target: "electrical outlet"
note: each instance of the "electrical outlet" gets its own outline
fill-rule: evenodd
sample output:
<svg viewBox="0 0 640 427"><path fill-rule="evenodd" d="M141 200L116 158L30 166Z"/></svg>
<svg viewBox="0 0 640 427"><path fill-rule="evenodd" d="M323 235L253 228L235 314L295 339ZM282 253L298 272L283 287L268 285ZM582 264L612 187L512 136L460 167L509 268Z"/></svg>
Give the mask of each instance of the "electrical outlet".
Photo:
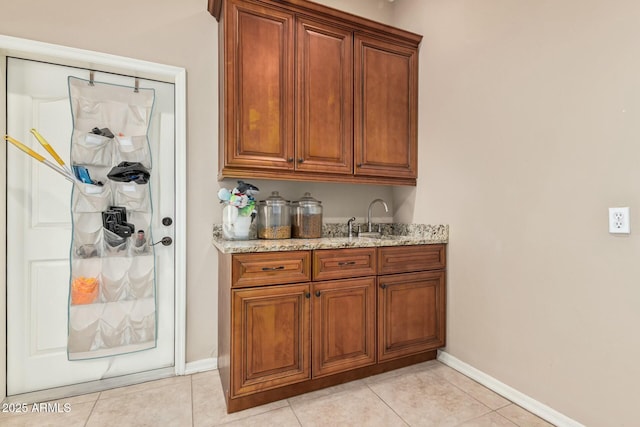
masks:
<svg viewBox="0 0 640 427"><path fill-rule="evenodd" d="M629 211L629 207L617 207L613 208L609 208L609 232L619 234L629 234L630 232Z"/></svg>

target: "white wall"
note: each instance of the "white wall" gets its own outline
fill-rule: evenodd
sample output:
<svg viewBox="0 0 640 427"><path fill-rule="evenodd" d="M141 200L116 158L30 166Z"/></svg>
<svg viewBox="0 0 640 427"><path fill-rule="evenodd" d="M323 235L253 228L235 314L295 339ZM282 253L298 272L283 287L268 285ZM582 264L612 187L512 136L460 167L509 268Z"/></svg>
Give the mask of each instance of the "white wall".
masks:
<svg viewBox="0 0 640 427"><path fill-rule="evenodd" d="M420 57L420 110L419 115L420 177L416 188L395 191L397 217L405 221L451 224L448 252L448 353L587 426L638 425L637 404L640 400L636 379L640 378L640 308L640 107L639 2L623 0L506 1L501 0L398 0L394 24L424 35ZM607 207L631 206L631 236L608 234Z"/></svg>

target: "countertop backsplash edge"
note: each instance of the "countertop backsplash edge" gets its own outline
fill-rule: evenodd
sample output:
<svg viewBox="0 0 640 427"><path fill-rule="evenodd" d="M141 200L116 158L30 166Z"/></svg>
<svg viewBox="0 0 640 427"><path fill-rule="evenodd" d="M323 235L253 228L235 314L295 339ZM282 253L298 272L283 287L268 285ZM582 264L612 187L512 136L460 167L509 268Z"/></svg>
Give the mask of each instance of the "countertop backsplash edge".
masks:
<svg viewBox="0 0 640 427"><path fill-rule="evenodd" d="M347 229L345 224L337 224L328 223L323 225L323 237L314 239L265 239L243 240L227 240L222 237L222 224L213 224L213 244L221 253L240 253L263 252L344 248L415 245L426 244L439 244L448 243L449 231L449 225L413 224L390 223L381 225L382 238L371 238L347 237Z"/></svg>

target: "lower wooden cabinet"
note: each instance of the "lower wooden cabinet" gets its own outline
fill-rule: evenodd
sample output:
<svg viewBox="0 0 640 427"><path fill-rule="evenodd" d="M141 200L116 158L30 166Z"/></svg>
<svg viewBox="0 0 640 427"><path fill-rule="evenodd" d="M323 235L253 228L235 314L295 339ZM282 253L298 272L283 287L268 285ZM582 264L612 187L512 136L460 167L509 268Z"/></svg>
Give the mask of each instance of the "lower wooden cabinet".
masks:
<svg viewBox="0 0 640 427"><path fill-rule="evenodd" d="M445 346L445 271L440 271L399 274L378 277L378 360L383 361Z"/></svg>
<svg viewBox="0 0 640 427"><path fill-rule="evenodd" d="M376 360L375 341L375 309L376 305L375 276L365 278L327 281L313 284L312 307L312 373L314 378L346 371L356 368L374 364Z"/></svg>
<svg viewBox="0 0 640 427"><path fill-rule="evenodd" d="M231 354L232 366L232 395L237 396L266 390L311 378L310 359L310 305L309 284L301 284L234 290L232 294L233 303L232 316L232 350Z"/></svg>
<svg viewBox="0 0 640 427"><path fill-rule="evenodd" d="M266 390L375 363L375 277L324 282L313 284L287 285L236 290L232 290L232 343L231 358L234 362L232 368L232 396L239 396Z"/></svg>
<svg viewBox="0 0 640 427"><path fill-rule="evenodd" d="M445 273L444 244L402 247L278 252L266 254L219 254L219 370L229 413L261 404L435 358L437 349L445 345ZM293 260L308 260L292 264L292 273L270 268ZM304 283L286 283L294 273L305 279ZM274 271L283 276L284 284L273 283L278 276ZM249 286L244 276L261 285ZM331 277L331 280L317 280L316 277ZM309 274L309 262L315 274Z"/></svg>

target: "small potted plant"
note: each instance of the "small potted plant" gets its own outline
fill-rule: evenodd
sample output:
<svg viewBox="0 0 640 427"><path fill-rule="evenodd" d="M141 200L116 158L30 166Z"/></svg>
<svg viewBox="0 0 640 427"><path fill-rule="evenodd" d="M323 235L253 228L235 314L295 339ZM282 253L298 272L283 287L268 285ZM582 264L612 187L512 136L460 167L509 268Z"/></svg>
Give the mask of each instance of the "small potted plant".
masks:
<svg viewBox="0 0 640 427"><path fill-rule="evenodd" d="M222 214L222 225L223 237L228 240L247 240L251 238L252 223L256 216L257 212L255 208L256 202L254 197L260 190L253 185L239 180L237 186L231 190L222 187L218 192L218 196L223 207Z"/></svg>

